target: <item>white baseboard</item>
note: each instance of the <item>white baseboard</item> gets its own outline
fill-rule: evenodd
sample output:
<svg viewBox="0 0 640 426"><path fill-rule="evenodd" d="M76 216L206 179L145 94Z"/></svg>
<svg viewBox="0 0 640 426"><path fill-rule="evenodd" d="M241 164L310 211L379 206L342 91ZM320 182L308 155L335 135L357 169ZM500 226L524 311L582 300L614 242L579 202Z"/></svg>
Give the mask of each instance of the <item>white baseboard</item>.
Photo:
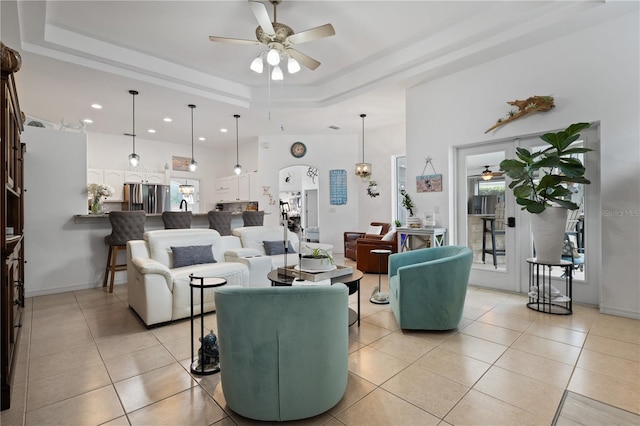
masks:
<svg viewBox="0 0 640 426"><path fill-rule="evenodd" d="M61 293L91 289L101 288L103 284L97 285L94 283L87 283L85 284L79 284L60 287L44 289L40 290L33 291L29 291L25 287L25 298L41 296ZM126 284L126 280L114 280L114 286L119 285Z"/></svg>
<svg viewBox="0 0 640 426"><path fill-rule="evenodd" d="M627 309L620 308L609 306L604 305L600 304L600 313L624 317L640 320L640 312Z"/></svg>

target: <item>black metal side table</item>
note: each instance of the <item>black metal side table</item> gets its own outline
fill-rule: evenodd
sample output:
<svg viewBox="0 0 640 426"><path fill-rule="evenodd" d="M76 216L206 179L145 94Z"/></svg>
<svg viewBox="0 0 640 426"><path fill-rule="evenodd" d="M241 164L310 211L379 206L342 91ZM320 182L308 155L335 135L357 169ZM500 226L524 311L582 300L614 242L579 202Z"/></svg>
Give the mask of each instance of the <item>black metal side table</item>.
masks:
<svg viewBox="0 0 640 426"><path fill-rule="evenodd" d="M526 306L535 311L559 315L572 315L572 262L562 260L554 262L549 262L539 261L535 258L526 258L529 265L529 301ZM551 272L553 267L558 267L564 269L564 294L560 293L552 284Z"/></svg>
<svg viewBox="0 0 640 426"><path fill-rule="evenodd" d="M191 364L190 369L193 374L204 375L213 374L220 371L218 347L217 337L212 330L205 340L204 329L204 289L218 287L227 284L226 279L215 277L202 277L189 274L190 282L191 292L190 296L191 306ZM194 355L194 303L193 290L200 288L200 304L201 306L199 315L201 324L200 337L201 347L198 352L198 359Z"/></svg>

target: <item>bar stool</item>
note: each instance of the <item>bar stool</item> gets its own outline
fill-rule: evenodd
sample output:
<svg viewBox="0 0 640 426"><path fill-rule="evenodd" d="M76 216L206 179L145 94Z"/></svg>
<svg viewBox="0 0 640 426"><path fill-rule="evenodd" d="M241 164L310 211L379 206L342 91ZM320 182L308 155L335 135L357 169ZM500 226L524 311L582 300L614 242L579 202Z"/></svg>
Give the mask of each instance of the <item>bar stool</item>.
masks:
<svg viewBox="0 0 640 426"><path fill-rule="evenodd" d="M162 218L165 229L187 229L191 228L192 216L192 211L164 211L162 214Z"/></svg>
<svg viewBox="0 0 640 426"><path fill-rule="evenodd" d="M126 250L126 243L130 240L139 240L143 239L144 229L144 225L146 218L146 213L141 209L136 211L113 211L108 214L112 229L112 233L105 237L105 242L109 247L104 278L103 287L106 287L110 276L109 294L113 292L115 271L123 271L127 269L127 264L117 264L117 256L119 250Z"/></svg>
<svg viewBox="0 0 640 426"><path fill-rule="evenodd" d="M248 226L262 226L264 219L264 211L252 211L246 210L242 212L243 223L244 222L243 226L247 227Z"/></svg>
<svg viewBox="0 0 640 426"><path fill-rule="evenodd" d="M231 235L231 228L232 212L228 211L209 211L207 214L209 224L209 228L218 231L221 236Z"/></svg>

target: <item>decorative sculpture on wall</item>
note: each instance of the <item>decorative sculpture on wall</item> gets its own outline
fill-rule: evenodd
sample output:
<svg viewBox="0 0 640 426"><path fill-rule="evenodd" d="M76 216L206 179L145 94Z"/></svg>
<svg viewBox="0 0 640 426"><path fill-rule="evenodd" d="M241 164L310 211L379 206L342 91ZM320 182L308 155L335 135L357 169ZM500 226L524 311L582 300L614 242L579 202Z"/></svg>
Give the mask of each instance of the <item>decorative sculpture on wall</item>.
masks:
<svg viewBox="0 0 640 426"><path fill-rule="evenodd" d="M263 186L263 196L265 196L269 198L269 200L268 204L271 205L275 205L276 203L276 201L270 191L270 186Z"/></svg>
<svg viewBox="0 0 640 426"><path fill-rule="evenodd" d="M537 112L545 112L555 107L554 102L554 98L550 96L533 96L523 100L518 100L507 102L510 105L518 107L518 110L512 110L507 114L507 118L497 120L496 124L491 127L484 132L485 134L507 123L532 113Z"/></svg>
<svg viewBox="0 0 640 426"><path fill-rule="evenodd" d="M380 195L378 189L376 180L370 179L368 183L367 192L368 195L372 198L374 198Z"/></svg>
<svg viewBox="0 0 640 426"><path fill-rule="evenodd" d="M315 184L315 179L318 175L318 169L310 166L307 171L307 176L311 178L313 183Z"/></svg>

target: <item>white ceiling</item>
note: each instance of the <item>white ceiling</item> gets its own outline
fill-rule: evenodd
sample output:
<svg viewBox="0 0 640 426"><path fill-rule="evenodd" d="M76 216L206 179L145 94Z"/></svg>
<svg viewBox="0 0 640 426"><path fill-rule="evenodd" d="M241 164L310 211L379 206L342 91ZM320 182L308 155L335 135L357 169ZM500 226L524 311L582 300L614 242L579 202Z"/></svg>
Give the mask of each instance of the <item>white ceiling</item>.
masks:
<svg viewBox="0 0 640 426"><path fill-rule="evenodd" d="M277 21L288 25L298 32L331 22L337 35L299 45L295 48L323 63L314 72L304 68L292 77L285 72L284 82L269 85L266 76L250 72L249 63L264 49L260 46L210 42L208 35L254 40L257 23L246 0L224 1L24 1L2 0L2 42L22 53L23 67L16 75L22 110L31 117L58 124L63 120L74 125L86 117L95 120L86 130L114 134L132 132L130 88L141 92L136 98L136 131L138 138L187 143L191 142L189 104L194 104L194 137L205 136L207 146L236 143L234 114L240 114L240 139L271 134L298 134L361 133L360 113L367 113L366 129L405 122L404 92L407 87L506 55L584 27L607 17L601 1L308 1L284 0L278 8ZM99 111L89 108L93 102L105 106ZM169 125L161 120L168 116L174 119ZM544 67L533 59L531 67ZM147 133L149 127L158 130L154 135ZM218 131L223 127L230 129L226 135ZM272 18L272 5L266 4ZM328 129L332 124L341 130Z"/></svg>

